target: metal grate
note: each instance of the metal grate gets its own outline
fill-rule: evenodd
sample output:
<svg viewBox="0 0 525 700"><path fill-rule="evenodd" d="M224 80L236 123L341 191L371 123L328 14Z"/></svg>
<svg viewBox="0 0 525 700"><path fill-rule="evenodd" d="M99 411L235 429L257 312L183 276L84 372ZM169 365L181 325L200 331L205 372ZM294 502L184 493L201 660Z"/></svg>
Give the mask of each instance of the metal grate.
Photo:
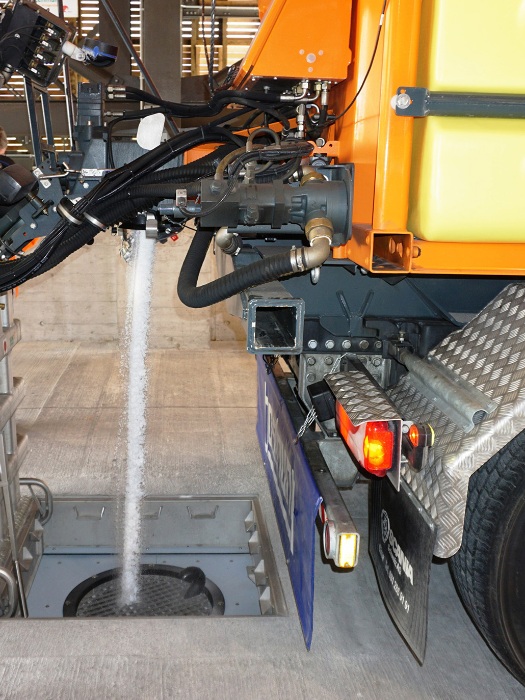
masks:
<svg viewBox="0 0 525 700"><path fill-rule="evenodd" d="M63 617L93 617L138 616L150 617L165 616L200 616L223 615L225 607L224 597L218 587L206 578L201 570L195 567L183 568L172 566L149 565L142 567L140 583L140 598L136 603L124 606L120 604L120 569L115 569L92 576L71 591L64 604Z"/></svg>

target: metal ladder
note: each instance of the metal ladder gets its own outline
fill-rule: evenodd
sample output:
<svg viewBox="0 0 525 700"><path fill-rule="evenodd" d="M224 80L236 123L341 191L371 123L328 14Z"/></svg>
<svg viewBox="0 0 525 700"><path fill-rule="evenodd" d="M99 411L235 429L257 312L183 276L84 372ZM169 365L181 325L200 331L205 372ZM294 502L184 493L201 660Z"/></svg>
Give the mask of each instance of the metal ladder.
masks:
<svg viewBox="0 0 525 700"><path fill-rule="evenodd" d="M18 607L23 618L28 616L27 604L25 592L29 587L41 557L43 546L43 525L52 515L52 499L48 487L38 479L19 478L20 466L27 452L28 436L17 431L15 413L24 395L23 379L13 376L11 351L21 338L20 322L13 316L13 304L14 292L0 296L0 319L1 323L0 340L0 492L0 612L5 616L14 616ZM35 494L35 487L43 492L42 502ZM28 487L29 495L21 495L21 487Z"/></svg>

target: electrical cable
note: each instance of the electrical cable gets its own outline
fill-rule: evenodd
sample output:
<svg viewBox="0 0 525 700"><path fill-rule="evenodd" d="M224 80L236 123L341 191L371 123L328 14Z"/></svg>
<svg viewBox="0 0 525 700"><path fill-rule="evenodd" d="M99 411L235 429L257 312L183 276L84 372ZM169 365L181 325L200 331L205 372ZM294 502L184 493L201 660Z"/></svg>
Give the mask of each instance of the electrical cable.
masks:
<svg viewBox="0 0 525 700"><path fill-rule="evenodd" d="M106 202L108 197L113 197L127 187L131 187L136 180L143 177L166 161L192 147L206 141L216 142L225 141L231 142L232 135L220 127L211 129L201 128L173 138L172 141L178 142L178 149L172 145L162 149L163 143L156 151L161 151L162 157L153 159L150 152L137 159L127 166L112 173L94 188L90 194L75 204L71 211L76 218L83 219L83 213L96 203L96 212L100 211L99 205L108 206L110 213L115 214L115 202ZM59 222L30 256L7 261L0 265L0 289L6 291L53 267L74 251L96 236L101 231L98 227L86 222L79 227L66 222ZM126 200L133 211L137 210L138 201ZM131 165L138 169L139 173L134 173ZM117 172L117 177L112 181L111 176ZM137 166L139 162L146 167Z"/></svg>
<svg viewBox="0 0 525 700"><path fill-rule="evenodd" d="M34 30L39 28L38 25L26 25L10 31L3 35L0 39L0 45L7 39L13 37L16 39L20 36L25 36L31 38L37 43L43 37L39 36L33 36ZM33 30L31 31L22 31L24 30Z"/></svg>
<svg viewBox="0 0 525 700"><path fill-rule="evenodd" d="M380 17L378 29L372 54L366 73L356 93L351 101L339 115L330 117L320 127L324 128L331 125L344 116L351 108L355 103L364 87L371 71L373 67L378 48L385 16L386 8L388 0L384 0Z"/></svg>
<svg viewBox="0 0 525 700"><path fill-rule="evenodd" d="M162 113L166 114L166 108L158 107L156 108L152 108L126 113L108 122L106 135L107 139L106 152L106 169L113 169L115 166L113 154L112 133L115 126L118 122L136 120L154 114Z"/></svg>
<svg viewBox="0 0 525 700"><path fill-rule="evenodd" d="M206 63L209 74L210 68L210 58L206 39L205 26L205 0L202 0L201 5L201 31L205 56Z"/></svg>
<svg viewBox="0 0 525 700"><path fill-rule="evenodd" d="M213 97L215 93L214 67L215 63L215 22L216 0L211 0L210 15L210 23L211 27L210 32L210 53L208 67L208 76L210 93Z"/></svg>

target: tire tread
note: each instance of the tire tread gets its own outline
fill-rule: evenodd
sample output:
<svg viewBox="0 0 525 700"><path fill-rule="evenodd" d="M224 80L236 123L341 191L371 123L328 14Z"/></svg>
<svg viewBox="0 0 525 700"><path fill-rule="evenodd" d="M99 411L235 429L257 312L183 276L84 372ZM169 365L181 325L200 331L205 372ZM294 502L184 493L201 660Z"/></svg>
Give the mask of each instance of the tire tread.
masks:
<svg viewBox="0 0 525 700"><path fill-rule="evenodd" d="M471 476L469 486L462 546L449 563L457 588L465 606L486 640L498 656L521 681L525 683L525 669L520 668L508 645L499 619L495 591L498 545L501 545L507 521L505 517L525 494L525 430L512 440Z"/></svg>

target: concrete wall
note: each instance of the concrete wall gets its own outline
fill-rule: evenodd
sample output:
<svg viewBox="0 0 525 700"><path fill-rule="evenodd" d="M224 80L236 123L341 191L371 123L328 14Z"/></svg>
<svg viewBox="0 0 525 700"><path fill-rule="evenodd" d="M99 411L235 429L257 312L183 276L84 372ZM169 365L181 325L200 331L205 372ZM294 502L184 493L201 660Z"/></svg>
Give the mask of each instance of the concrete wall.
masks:
<svg viewBox="0 0 525 700"><path fill-rule="evenodd" d="M15 304L15 316L21 320L23 339L29 341L83 341L102 342L118 340L120 331L125 321L126 293L126 265L119 253L120 237L104 232L97 236L93 245L84 247L48 273L29 281L20 288ZM213 341L231 341L245 338L240 320L227 314L224 303L205 309L190 309L182 305L177 296L176 288L180 267L188 248L193 231L185 230L176 241L157 246L154 274L152 309L150 325L150 348L208 348ZM209 281L216 275L214 255L209 253L202 270L199 285Z"/></svg>

